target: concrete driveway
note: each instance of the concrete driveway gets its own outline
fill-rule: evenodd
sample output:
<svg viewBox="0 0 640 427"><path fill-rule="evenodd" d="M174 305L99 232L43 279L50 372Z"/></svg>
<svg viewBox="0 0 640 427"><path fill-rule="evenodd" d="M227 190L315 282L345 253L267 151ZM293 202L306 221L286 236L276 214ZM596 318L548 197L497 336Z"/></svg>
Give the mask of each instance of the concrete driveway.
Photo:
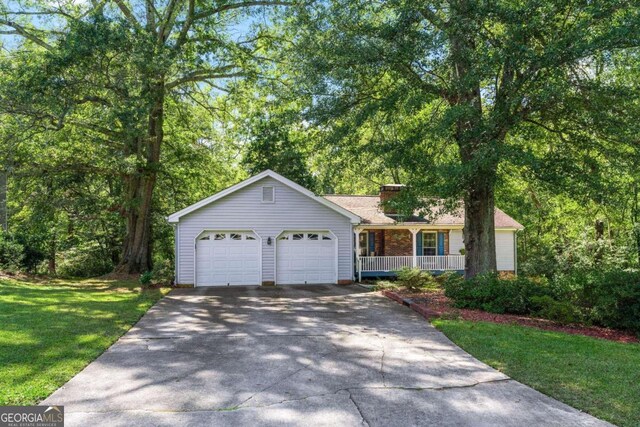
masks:
<svg viewBox="0 0 640 427"><path fill-rule="evenodd" d="M67 425L152 426L252 425L351 426L433 425L586 426L607 424L520 384L468 355L416 314L404 307L354 285L346 287L330 286L246 287L174 290L150 310L136 326L100 357L41 404L64 404Z"/></svg>

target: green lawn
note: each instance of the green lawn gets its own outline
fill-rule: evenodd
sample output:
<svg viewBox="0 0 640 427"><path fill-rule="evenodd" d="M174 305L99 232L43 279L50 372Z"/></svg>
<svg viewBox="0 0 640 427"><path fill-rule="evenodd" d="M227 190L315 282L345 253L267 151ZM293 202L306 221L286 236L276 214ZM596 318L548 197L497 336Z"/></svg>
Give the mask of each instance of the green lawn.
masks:
<svg viewBox="0 0 640 427"><path fill-rule="evenodd" d="M619 343L575 335L540 330L526 327L467 321L437 319L432 323L458 345L474 356L518 381L528 385L546 394L595 416L621 426L640 426L640 345Z"/></svg>
<svg viewBox="0 0 640 427"><path fill-rule="evenodd" d="M30 405L42 400L67 381L98 356L123 334L157 301L167 293L166 289L141 291L138 283L123 281L79 280L58 280L41 282L0 278L0 405Z"/></svg>

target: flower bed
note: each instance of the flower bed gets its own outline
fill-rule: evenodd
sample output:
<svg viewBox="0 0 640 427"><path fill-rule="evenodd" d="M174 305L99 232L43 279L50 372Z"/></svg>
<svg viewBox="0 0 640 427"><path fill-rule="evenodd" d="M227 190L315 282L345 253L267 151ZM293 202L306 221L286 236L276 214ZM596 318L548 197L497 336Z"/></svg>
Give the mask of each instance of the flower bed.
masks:
<svg viewBox="0 0 640 427"><path fill-rule="evenodd" d="M420 314L428 320L439 317L456 317L471 321L479 321L526 326L547 330L587 336L625 343L636 343L640 341L634 334L613 329L594 326L588 326L575 324L564 325L548 320L520 315L488 313L480 310L466 309L459 309L452 306L449 300L441 290L418 293L396 290L383 290L382 294L391 299L407 306Z"/></svg>

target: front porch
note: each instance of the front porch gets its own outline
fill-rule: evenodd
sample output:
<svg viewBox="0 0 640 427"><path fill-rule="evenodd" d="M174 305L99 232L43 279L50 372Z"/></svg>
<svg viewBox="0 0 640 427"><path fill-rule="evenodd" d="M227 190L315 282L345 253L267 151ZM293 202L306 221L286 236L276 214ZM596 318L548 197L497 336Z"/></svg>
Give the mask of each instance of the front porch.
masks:
<svg viewBox="0 0 640 427"><path fill-rule="evenodd" d="M377 227L359 227L355 229L356 273L358 279L374 277L390 277L395 276L395 272L403 267L416 268L438 274L447 271L457 271L462 273L465 267L464 255L460 252L461 240L461 229L455 228L412 227L390 226L379 226Z"/></svg>

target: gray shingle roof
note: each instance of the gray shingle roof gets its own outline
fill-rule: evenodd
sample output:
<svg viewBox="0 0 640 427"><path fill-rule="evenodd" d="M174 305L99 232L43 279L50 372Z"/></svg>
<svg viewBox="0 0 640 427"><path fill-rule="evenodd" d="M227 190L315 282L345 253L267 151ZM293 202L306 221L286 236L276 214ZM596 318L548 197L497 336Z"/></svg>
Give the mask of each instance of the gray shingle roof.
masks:
<svg viewBox="0 0 640 427"><path fill-rule="evenodd" d="M384 214L380 206L380 196L340 195L323 195L326 199L344 208L361 217L364 224L381 225L389 225L397 223L396 219L390 216ZM464 213L462 208L455 212L441 212L442 208L437 206L431 208L433 220L429 220L416 215L406 219L403 223L409 224L455 225L458 226L464 225ZM500 228L511 228L524 229L522 225L501 210L497 208L495 210L495 227Z"/></svg>

